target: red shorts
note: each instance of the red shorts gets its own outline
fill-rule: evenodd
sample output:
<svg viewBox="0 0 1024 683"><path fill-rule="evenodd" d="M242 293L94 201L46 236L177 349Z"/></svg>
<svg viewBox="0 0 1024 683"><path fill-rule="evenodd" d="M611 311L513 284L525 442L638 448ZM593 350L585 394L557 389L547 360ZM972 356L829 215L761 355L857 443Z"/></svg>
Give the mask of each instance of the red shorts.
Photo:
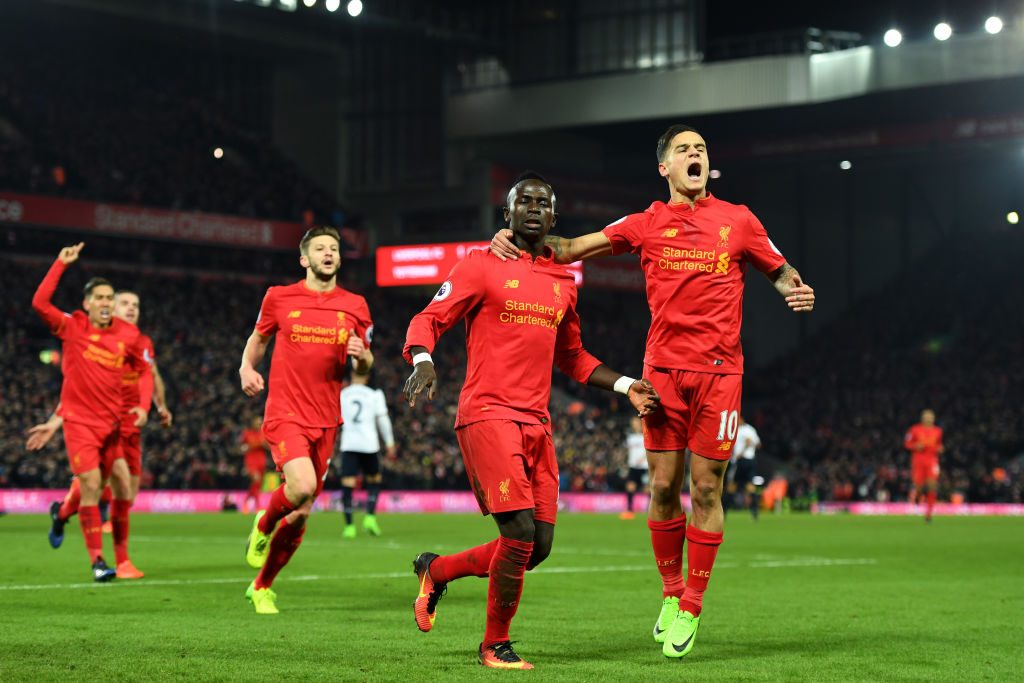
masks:
<svg viewBox="0 0 1024 683"><path fill-rule="evenodd" d="M535 520L554 524L556 520L559 484L558 467L549 426L524 424L508 420L485 420L461 427L456 432L467 474L481 511L485 515L533 508Z"/></svg>
<svg viewBox="0 0 1024 683"><path fill-rule="evenodd" d="M283 471L283 467L287 462L300 458L309 458L312 462L318 481L315 497L322 491L330 460L333 454L337 427L327 428L305 427L293 423L283 422L274 422L263 424L262 432L270 446L271 454L277 469Z"/></svg>
<svg viewBox="0 0 1024 683"><path fill-rule="evenodd" d="M726 375L675 369L656 368L645 365L644 377L650 380L661 398L661 409L643 419L645 448L655 451L681 451L685 449L704 457L716 460L729 460L732 454L734 440L737 432L742 390L742 375L732 374Z"/></svg>
<svg viewBox="0 0 1024 683"><path fill-rule="evenodd" d="M937 459L929 457L920 457L914 456L912 459L912 480L914 485L919 488L923 486L927 483L938 478L940 471L939 463Z"/></svg>
<svg viewBox="0 0 1024 683"><path fill-rule="evenodd" d="M112 426L105 430L82 424L65 422L63 428L65 444L72 472L77 475L99 468L102 478L108 479L115 460L123 457L118 426Z"/></svg>
<svg viewBox="0 0 1024 683"><path fill-rule="evenodd" d="M249 473L261 475L265 474L266 468L266 457L264 452L261 450L257 452L249 452L244 455L244 468Z"/></svg>
<svg viewBox="0 0 1024 683"><path fill-rule="evenodd" d="M142 460L141 447L141 433L137 429L130 432L121 431L121 444L123 455L131 475L136 476L140 476L142 471L141 460Z"/></svg>

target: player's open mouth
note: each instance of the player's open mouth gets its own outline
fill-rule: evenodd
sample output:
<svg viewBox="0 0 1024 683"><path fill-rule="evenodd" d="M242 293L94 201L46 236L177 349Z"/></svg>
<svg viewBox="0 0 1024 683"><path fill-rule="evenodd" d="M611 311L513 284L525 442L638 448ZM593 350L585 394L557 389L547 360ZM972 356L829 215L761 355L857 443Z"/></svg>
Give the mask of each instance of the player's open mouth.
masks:
<svg viewBox="0 0 1024 683"><path fill-rule="evenodd" d="M541 221L534 219L530 219L523 222L526 227L539 229L541 226Z"/></svg>
<svg viewBox="0 0 1024 683"><path fill-rule="evenodd" d="M687 168L687 175L690 180L699 181L702 175L702 167L700 163L696 162L690 164Z"/></svg>

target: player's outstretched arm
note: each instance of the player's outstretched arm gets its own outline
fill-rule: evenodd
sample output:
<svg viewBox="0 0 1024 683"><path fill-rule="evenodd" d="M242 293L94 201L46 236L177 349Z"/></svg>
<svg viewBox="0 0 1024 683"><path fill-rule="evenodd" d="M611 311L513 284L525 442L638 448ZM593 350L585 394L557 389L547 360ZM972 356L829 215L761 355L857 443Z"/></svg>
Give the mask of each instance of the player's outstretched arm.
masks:
<svg viewBox="0 0 1024 683"><path fill-rule="evenodd" d="M545 241L546 246L550 247L554 253L554 259L556 263L565 264L572 263L580 260L608 255L612 254L612 245L607 236L601 232L595 232L571 239L552 235L548 235ZM498 231L492 239L490 249L501 260L518 259L520 251L512 242L513 232L509 229L503 229Z"/></svg>
<svg viewBox="0 0 1024 683"><path fill-rule="evenodd" d="M795 312L809 312L813 310L815 299L814 289L803 281L798 271L787 262L775 270L765 274L776 289L786 300L788 306Z"/></svg>
<svg viewBox="0 0 1024 683"><path fill-rule="evenodd" d="M427 348L422 346L412 346L409 351L413 358L414 370L404 385L403 392L405 399L410 406L415 406L417 397L425 390L427 391L427 399L432 401L436 393L436 375L433 363Z"/></svg>
<svg viewBox="0 0 1024 683"><path fill-rule="evenodd" d="M271 337L265 337L259 333L254 331L247 340L243 353L239 372L242 391L248 396L255 396L263 390L265 385L263 376L254 368L262 361Z"/></svg>
<svg viewBox="0 0 1024 683"><path fill-rule="evenodd" d="M628 398L640 417L650 415L660 407L660 397L648 379L637 380L617 372L606 365L600 364L593 372L587 382L588 385L598 388L625 394Z"/></svg>
<svg viewBox="0 0 1024 683"><path fill-rule="evenodd" d="M30 451L37 451L42 449L52 438L55 434L63 425L63 418L55 411L46 422L35 425L27 430L26 448Z"/></svg>
<svg viewBox="0 0 1024 683"><path fill-rule="evenodd" d="M36 290L33 296L32 303L33 308L37 313L48 325L53 333L58 336L62 336L63 327L66 321L66 316L57 307L52 304L52 298L59 282L60 278L67 266L75 262L84 246L84 241L75 245L62 248L57 258Z"/></svg>

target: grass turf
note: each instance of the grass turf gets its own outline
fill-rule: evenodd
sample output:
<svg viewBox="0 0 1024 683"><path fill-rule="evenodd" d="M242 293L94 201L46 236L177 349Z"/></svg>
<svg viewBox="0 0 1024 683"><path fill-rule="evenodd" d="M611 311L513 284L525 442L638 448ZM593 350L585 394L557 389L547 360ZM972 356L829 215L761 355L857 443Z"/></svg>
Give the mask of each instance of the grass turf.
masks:
<svg viewBox="0 0 1024 683"><path fill-rule="evenodd" d="M927 527L920 518L768 516L755 525L746 515L732 515L709 589L695 649L685 660L665 660L649 633L660 608L660 587L643 516L629 522L602 515L562 516L551 558L527 578L522 606L511 630L520 653L537 667L532 674L482 670L474 655L483 631L486 580L467 578L450 585L431 634L417 632L410 607L417 588L410 562L420 550L455 551L493 538L493 522L474 516L381 516L385 536L342 541L340 514L316 514L302 547L276 583L280 616L256 616L242 594L254 574L244 563L243 546L250 518L226 515L138 515L133 518L132 556L147 578L107 585L92 585L77 520L68 525L64 547L54 552L46 543L47 520L41 516L0 517L0 543L8 552L0 572L0 680L309 680L360 681L489 680L494 676L542 676L545 681L737 680L998 681L1022 679L1020 615L1024 610L1024 518L941 518Z"/></svg>

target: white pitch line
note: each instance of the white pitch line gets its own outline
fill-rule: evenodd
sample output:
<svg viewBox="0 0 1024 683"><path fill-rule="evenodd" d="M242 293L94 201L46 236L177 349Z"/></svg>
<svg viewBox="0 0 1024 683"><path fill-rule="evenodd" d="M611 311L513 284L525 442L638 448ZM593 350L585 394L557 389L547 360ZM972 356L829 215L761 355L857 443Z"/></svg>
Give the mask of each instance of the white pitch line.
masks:
<svg viewBox="0 0 1024 683"><path fill-rule="evenodd" d="M245 584L252 579L248 577L197 579L150 579L134 581L116 581L109 584L98 584L94 582L55 584L0 585L0 591L56 590L117 587L152 587L190 585ZM809 557L767 562L754 562L747 564L722 562L716 564L715 569L821 567L877 565L877 560L869 558L834 558ZM651 564L638 565L569 567L543 567L533 570L530 574L573 574L652 571ZM413 575L410 571L344 575L312 575L286 576L285 582L299 582L329 580L370 580L408 578Z"/></svg>

